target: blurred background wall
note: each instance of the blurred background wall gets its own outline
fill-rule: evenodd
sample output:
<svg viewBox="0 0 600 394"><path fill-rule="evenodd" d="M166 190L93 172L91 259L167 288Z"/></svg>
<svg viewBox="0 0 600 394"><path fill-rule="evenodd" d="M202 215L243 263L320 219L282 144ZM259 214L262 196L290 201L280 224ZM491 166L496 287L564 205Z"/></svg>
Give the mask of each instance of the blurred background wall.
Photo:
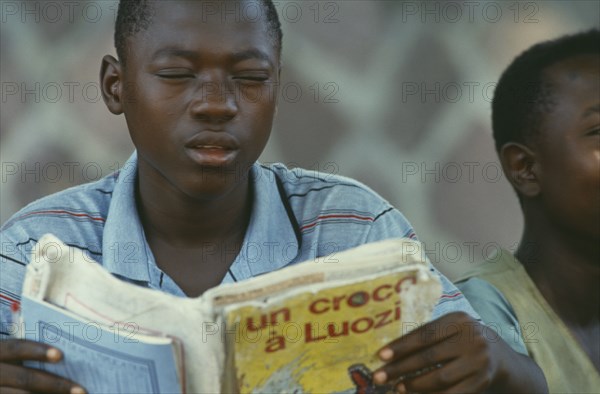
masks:
<svg viewBox="0 0 600 394"><path fill-rule="evenodd" d="M493 147L490 124L490 105L498 75L518 53L536 42L600 25L600 1L333 1L276 1L284 30L283 75L278 114L270 143L260 159L358 178L386 198L407 216L424 242L431 260L451 277L501 247L515 249L523 227L517 200L500 170ZM105 176L123 164L133 150L123 117L112 116L105 108L98 89L99 60L106 53L114 54L112 36L116 10L116 1L1 1L1 146L2 178L0 194L0 223L4 223L17 209L44 195Z"/></svg>

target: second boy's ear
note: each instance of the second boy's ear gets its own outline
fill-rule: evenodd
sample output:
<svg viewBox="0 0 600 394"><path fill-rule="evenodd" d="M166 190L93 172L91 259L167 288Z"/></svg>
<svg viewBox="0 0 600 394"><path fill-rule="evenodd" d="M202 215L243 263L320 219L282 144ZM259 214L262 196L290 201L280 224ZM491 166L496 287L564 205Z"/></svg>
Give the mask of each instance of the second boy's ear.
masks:
<svg viewBox="0 0 600 394"><path fill-rule="evenodd" d="M541 189L540 184L540 167L534 152L524 145L517 143L509 143L502 146L499 157L502 163L503 169L510 183L516 190L519 195L523 197L535 197L540 194Z"/></svg>
<svg viewBox="0 0 600 394"><path fill-rule="evenodd" d="M123 113L123 109L122 104L123 100L122 65L113 56L107 55L103 57L100 72L100 79L102 96L105 103L110 112L117 115Z"/></svg>

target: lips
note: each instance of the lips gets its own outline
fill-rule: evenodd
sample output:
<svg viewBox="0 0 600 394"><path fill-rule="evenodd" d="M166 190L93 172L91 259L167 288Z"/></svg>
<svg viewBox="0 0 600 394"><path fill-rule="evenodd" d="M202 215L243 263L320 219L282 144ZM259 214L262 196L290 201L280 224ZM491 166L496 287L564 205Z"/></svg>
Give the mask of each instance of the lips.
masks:
<svg viewBox="0 0 600 394"><path fill-rule="evenodd" d="M236 138L225 132L219 132L205 131L195 135L185 143L186 154L197 164L201 166L218 167L229 165L235 160L239 152L239 144Z"/></svg>
<svg viewBox="0 0 600 394"><path fill-rule="evenodd" d="M212 131L204 131L195 135L185 143L185 148L208 147L229 150L235 150L239 149L239 144L235 137L223 131L216 132Z"/></svg>

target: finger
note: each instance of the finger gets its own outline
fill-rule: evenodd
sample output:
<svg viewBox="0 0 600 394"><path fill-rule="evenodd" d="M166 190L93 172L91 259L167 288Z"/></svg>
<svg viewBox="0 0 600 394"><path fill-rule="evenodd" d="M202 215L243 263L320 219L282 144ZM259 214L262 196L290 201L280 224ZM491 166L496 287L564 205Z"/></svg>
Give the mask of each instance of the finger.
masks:
<svg viewBox="0 0 600 394"><path fill-rule="evenodd" d="M2 364L0 372L0 386L29 391L43 393L58 393L82 394L86 392L78 385L71 381L43 371L10 364Z"/></svg>
<svg viewBox="0 0 600 394"><path fill-rule="evenodd" d="M403 382L409 392L438 392L449 388L456 385L465 380L475 375L476 371L466 368L462 362L454 361L443 365L442 368L431 370L429 372Z"/></svg>
<svg viewBox="0 0 600 394"><path fill-rule="evenodd" d="M395 388L396 388L396 393L399 394L407 394L408 392L404 383L398 383Z"/></svg>
<svg viewBox="0 0 600 394"><path fill-rule="evenodd" d="M399 379L404 380L411 379L424 374L433 369L438 369L443 365L459 357L462 350L460 344L451 338L448 340L420 350L402 359L393 361L385 365L374 373L374 379L379 383L383 383L384 381L392 382ZM385 375L385 380L381 380Z"/></svg>
<svg viewBox="0 0 600 394"><path fill-rule="evenodd" d="M48 362L56 362L61 360L62 356L62 352L55 348L45 344L27 340L17 339L1 340L0 343L0 362L15 362L29 360Z"/></svg>
<svg viewBox="0 0 600 394"><path fill-rule="evenodd" d="M375 372L373 376L373 379L375 383L380 385L388 383L399 387L402 382L408 381L415 378L428 373L433 370L443 367L443 364L439 363L434 365L402 374L397 377L393 377L389 375L386 371L382 369Z"/></svg>
<svg viewBox="0 0 600 394"><path fill-rule="evenodd" d="M457 312L443 316L418 328L395 340L380 350L379 355L382 360L387 361L403 358L424 348L429 347L459 334L477 324L469 315L461 312Z"/></svg>

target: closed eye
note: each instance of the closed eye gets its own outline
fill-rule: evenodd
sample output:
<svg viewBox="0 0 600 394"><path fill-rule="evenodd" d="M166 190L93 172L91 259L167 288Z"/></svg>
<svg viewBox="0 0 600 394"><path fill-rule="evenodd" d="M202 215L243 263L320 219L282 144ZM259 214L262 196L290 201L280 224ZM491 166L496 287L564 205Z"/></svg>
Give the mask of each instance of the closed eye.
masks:
<svg viewBox="0 0 600 394"><path fill-rule="evenodd" d="M239 72L234 74L233 77L234 80L242 81L257 82L266 82L269 78L269 74L263 71L259 70L248 70L244 72Z"/></svg>
<svg viewBox="0 0 600 394"><path fill-rule="evenodd" d="M195 74L194 74L187 70L175 69L173 70L162 70L156 73L156 74L159 78L168 79L178 79L195 78Z"/></svg>
<svg viewBox="0 0 600 394"><path fill-rule="evenodd" d="M259 81L265 81L269 78L267 77L248 76L241 76L239 77L235 77L234 79L242 80Z"/></svg>
<svg viewBox="0 0 600 394"><path fill-rule="evenodd" d="M182 79L191 78L195 77L193 75L181 74L168 74L166 75L157 75L161 78L166 79Z"/></svg>

